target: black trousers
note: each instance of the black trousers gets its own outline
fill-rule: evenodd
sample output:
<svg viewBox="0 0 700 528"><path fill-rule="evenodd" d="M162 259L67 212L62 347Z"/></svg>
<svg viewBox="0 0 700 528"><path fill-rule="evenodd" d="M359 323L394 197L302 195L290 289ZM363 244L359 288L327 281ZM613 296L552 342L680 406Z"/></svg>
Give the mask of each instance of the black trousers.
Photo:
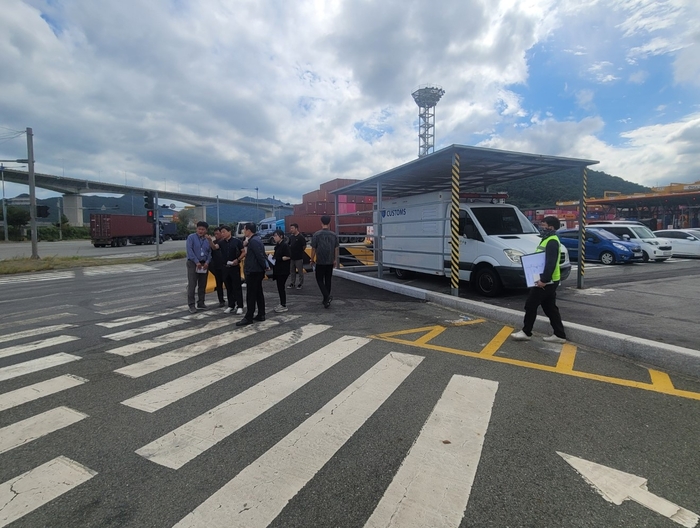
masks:
<svg viewBox="0 0 700 528"><path fill-rule="evenodd" d="M213 268L209 271L214 275L216 284L216 291L219 302L222 303L224 302L223 286L224 286L224 269Z"/></svg>
<svg viewBox="0 0 700 528"><path fill-rule="evenodd" d="M529 295L525 305L525 312L523 330L527 335L531 335L534 324L536 319L538 307L541 306L545 314L548 318L553 329L554 335L566 339L566 336L559 310L556 304L556 290L559 284L557 281L556 283L548 284L543 288L535 287L529 289Z"/></svg>
<svg viewBox="0 0 700 528"><path fill-rule="evenodd" d="M323 297L323 302L327 302L330 296L333 268L333 264L323 265L316 264L315 273L316 280Z"/></svg>
<svg viewBox="0 0 700 528"><path fill-rule="evenodd" d="M287 296L285 288L285 284L288 278L289 278L289 274L285 275L276 275L275 278L276 283L281 305L286 307L286 300Z"/></svg>
<svg viewBox="0 0 700 528"><path fill-rule="evenodd" d="M260 319L265 316L265 302L262 282L264 278L265 272L254 272L246 274L246 280L247 290L246 294L247 308L245 318L252 320L257 306L257 315Z"/></svg>
<svg viewBox="0 0 700 528"><path fill-rule="evenodd" d="M195 289L197 294L197 305L204 305L205 300L206 288L208 273L196 273L196 264L188 259L186 263L188 281L187 288L187 294L188 304L191 308L195 306Z"/></svg>
<svg viewBox="0 0 700 528"><path fill-rule="evenodd" d="M223 280L227 291L228 307L233 308L237 305L237 307L242 309L244 307L242 289L242 285L240 271L240 266L234 266L232 267L228 267L223 270Z"/></svg>

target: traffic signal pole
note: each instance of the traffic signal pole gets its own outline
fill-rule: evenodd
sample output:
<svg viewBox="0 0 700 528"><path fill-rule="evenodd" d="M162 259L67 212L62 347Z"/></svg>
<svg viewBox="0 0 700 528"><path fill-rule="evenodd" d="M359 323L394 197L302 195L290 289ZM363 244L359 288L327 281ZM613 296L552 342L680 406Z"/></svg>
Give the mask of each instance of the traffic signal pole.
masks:
<svg viewBox="0 0 700 528"><path fill-rule="evenodd" d="M160 235L159 207L158 199L158 195L157 190L154 194L154 208L155 224L156 254L156 258L159 259Z"/></svg>
<svg viewBox="0 0 700 528"><path fill-rule="evenodd" d="M32 128L28 127L26 129L27 147L28 177L29 183L30 205L30 225L31 235L32 259L39 259L38 251L37 236L36 209L35 177L34 170L33 132Z"/></svg>

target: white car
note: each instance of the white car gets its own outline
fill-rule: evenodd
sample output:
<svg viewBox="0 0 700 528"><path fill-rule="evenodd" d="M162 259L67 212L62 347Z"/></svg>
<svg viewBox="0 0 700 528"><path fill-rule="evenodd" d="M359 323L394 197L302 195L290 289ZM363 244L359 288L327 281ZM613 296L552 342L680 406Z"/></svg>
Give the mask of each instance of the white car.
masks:
<svg viewBox="0 0 700 528"><path fill-rule="evenodd" d="M659 262L665 261L673 255L671 239L665 238L659 238L647 227L638 223L621 223L623 222L609 223L601 222L596 224L596 227L602 228L616 235L622 239L638 243L643 251L643 261L646 262L653 260Z"/></svg>
<svg viewBox="0 0 700 528"><path fill-rule="evenodd" d="M663 230L654 231L654 235L672 240L673 256L686 257L696 257L700 258L700 229L667 229Z"/></svg>

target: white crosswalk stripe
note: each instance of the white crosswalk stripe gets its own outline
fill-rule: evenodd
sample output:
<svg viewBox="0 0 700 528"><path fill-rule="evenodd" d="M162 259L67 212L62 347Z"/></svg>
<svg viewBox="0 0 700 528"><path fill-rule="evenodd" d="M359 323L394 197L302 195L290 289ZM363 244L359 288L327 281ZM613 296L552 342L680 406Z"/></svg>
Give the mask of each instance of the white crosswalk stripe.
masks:
<svg viewBox="0 0 700 528"><path fill-rule="evenodd" d="M0 278L0 284L9 284L28 283L58 280L71 279L75 278L75 271L64 271L60 272L40 273L28 275L13 275Z"/></svg>
<svg viewBox="0 0 700 528"><path fill-rule="evenodd" d="M498 384L492 381L454 375L448 385L392 482L366 524L366 528L377 528L391 526L406 528L421 528L427 526L458 526L467 505L489 422ZM465 422L464 409L470 409L470 420Z"/></svg>
<svg viewBox="0 0 700 528"><path fill-rule="evenodd" d="M10 392L0 394L0 411L5 410L32 401L84 384L87 380L78 376L70 375L63 375L41 382L20 388Z"/></svg>
<svg viewBox="0 0 700 528"><path fill-rule="evenodd" d="M58 325L55 325L44 327L40 329L34 329L17 332L0 336L0 343L20 339L27 337L35 337L38 333L45 334L76 327L75 325L67 324L62 324Z"/></svg>
<svg viewBox="0 0 700 528"><path fill-rule="evenodd" d="M76 411L67 407L59 407L31 417L0 429L0 453L3 453L60 429L67 427L87 417L86 414Z"/></svg>
<svg viewBox="0 0 700 528"><path fill-rule="evenodd" d="M0 503L2 507L0 514L0 527L4 527L92 478L97 473L79 463L62 456L60 456L5 482L0 485Z"/></svg>
<svg viewBox="0 0 700 528"><path fill-rule="evenodd" d="M123 273L138 273L158 271L151 267L143 264L123 264L121 265L97 266L84 268L83 272L85 276L116 275Z"/></svg>
<svg viewBox="0 0 700 528"><path fill-rule="evenodd" d="M261 419L276 406L302 393L311 382L337 375L337 366L345 360L360 358L366 364L334 391L327 402L246 467L227 477L228 482L190 506L191 512L179 520L177 527L266 526L273 522L290 502L389 399L425 361L422 356L385 350L369 363L372 339L333 333L333 325L310 323L294 325L300 316L285 314L245 327L232 326L238 320L215 310L172 318L183 309L167 309L85 325L58 324L15 331L0 337L0 358L19 361L19 354L28 359L0 368L0 382L78 362L80 355L62 352L32 359L31 353L62 344L66 350L84 334L91 359L104 352L103 360L122 363L113 372L120 375L119 390L123 413L153 413L154 423L167 416L167 427L148 437L135 452L142 464L163 466L175 470L209 462L218 445L255 419ZM425 526L459 526L468 503L498 386L496 382L455 375L448 383L396 474L368 519L366 527L395 526L414 528ZM0 452L10 456L27 450L16 449L42 437L42 444L53 441L59 431L75 425L79 432L94 426L78 402L60 397L79 387L90 387L88 379L63 371L58 375L47 372L44 381L33 376L29 385L0 393L0 412L27 404L44 405L38 413L0 428ZM36 467L0 484L0 504L12 504L0 509L0 528L19 519L78 486L89 486L96 472L82 464L86 459L66 451L64 456L36 461ZM220 388L228 389L223 380L258 364L263 368L276 364L271 360L304 350L302 357L272 372L251 387L217 398ZM210 397L217 399L184 420L177 418L176 405ZM169 368L177 365L187 372L174 378ZM157 348L157 353L140 360L134 356ZM111 334L108 328L130 327ZM212 352L218 356L213 362L205 356ZM41 334L42 340L21 342ZM92 343L102 340L97 352ZM191 327L172 330L186 323Z"/></svg>
<svg viewBox="0 0 700 528"><path fill-rule="evenodd" d="M154 412L245 368L284 350L294 344L299 343L331 327L324 325L319 325L309 324L296 331L292 331L252 348L246 350L179 378L124 401L124 405L150 412Z"/></svg>
<svg viewBox="0 0 700 528"><path fill-rule="evenodd" d="M114 372L133 378L141 377L156 371L205 353L213 349L221 347L243 338L279 325L279 321L266 321L259 324L254 328L243 327L235 331L214 336L153 357L116 370Z"/></svg>
<svg viewBox="0 0 700 528"><path fill-rule="evenodd" d="M22 354L27 352L75 341L80 339L79 337L63 335L51 338L48 338L44 340L27 343L22 345L0 348L0 358Z"/></svg>
<svg viewBox="0 0 700 528"><path fill-rule="evenodd" d="M48 356L23 362L18 364L0 368L0 381L4 381L54 367L81 359L81 357L65 353L59 353Z"/></svg>
<svg viewBox="0 0 700 528"><path fill-rule="evenodd" d="M369 339L353 337L344 337L308 356L195 419L136 451L140 455L156 463L175 469L179 468L231 434L298 389L367 343Z"/></svg>
<svg viewBox="0 0 700 528"><path fill-rule="evenodd" d="M286 504L320 469L396 389L420 363L423 358L406 354L392 353L380 361L281 441L245 469L179 523L175 527L205 528L237 526L267 526L279 514Z"/></svg>

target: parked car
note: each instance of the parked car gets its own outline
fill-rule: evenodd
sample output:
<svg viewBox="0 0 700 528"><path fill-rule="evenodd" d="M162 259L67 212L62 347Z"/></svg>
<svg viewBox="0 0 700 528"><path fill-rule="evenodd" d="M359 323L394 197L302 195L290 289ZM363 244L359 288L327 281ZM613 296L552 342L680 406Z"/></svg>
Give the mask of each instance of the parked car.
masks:
<svg viewBox="0 0 700 528"><path fill-rule="evenodd" d="M626 263L643 260L643 251L638 243L621 240L619 237L601 228L587 228L586 235L585 256L587 260L599 261L606 265L618 263ZM579 229L564 229L557 231L558 238L568 250L570 259L578 260L578 249Z"/></svg>
<svg viewBox="0 0 700 528"><path fill-rule="evenodd" d="M596 227L605 229L622 239L638 243L641 247L643 254L643 261L646 262L653 260L657 262L661 262L666 260L672 256L672 244L669 239L656 237L652 231L647 227L638 223L626 223L609 221L610 223L599 222Z"/></svg>
<svg viewBox="0 0 700 528"><path fill-rule="evenodd" d="M700 257L700 231L696 229L667 229L663 230L653 231L656 236L667 238L672 241L673 252L673 256L692 257Z"/></svg>

